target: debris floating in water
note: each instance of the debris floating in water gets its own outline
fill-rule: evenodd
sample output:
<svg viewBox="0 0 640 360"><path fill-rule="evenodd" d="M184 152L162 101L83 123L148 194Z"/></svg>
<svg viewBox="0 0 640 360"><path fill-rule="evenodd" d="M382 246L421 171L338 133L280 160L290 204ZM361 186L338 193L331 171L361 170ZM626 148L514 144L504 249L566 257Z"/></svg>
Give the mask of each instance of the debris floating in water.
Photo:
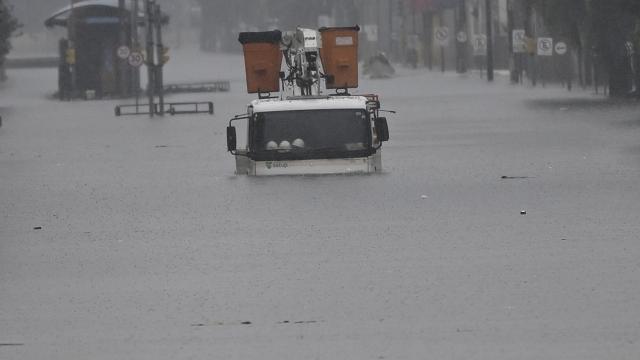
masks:
<svg viewBox="0 0 640 360"><path fill-rule="evenodd" d="M530 177L528 176L502 176L501 179L513 180L518 179L530 179Z"/></svg>

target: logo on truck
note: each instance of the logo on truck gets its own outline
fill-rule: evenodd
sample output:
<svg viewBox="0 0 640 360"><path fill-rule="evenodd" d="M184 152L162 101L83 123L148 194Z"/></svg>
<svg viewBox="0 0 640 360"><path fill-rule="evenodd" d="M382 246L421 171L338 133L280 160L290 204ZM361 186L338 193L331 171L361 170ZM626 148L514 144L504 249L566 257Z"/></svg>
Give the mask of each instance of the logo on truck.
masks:
<svg viewBox="0 0 640 360"><path fill-rule="evenodd" d="M288 163L286 162L279 162L267 161L266 164L267 169L278 168L288 168Z"/></svg>

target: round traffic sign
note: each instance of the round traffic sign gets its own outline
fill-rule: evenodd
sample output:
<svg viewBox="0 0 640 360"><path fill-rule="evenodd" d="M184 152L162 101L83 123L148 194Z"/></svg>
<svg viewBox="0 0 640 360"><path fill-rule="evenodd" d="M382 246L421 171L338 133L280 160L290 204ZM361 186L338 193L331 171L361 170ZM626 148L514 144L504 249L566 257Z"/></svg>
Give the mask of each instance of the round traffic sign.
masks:
<svg viewBox="0 0 640 360"><path fill-rule="evenodd" d="M135 51L136 52L132 52L128 58L128 62L130 66L136 67L140 67L144 62L144 57L142 53Z"/></svg>
<svg viewBox="0 0 640 360"><path fill-rule="evenodd" d="M461 43L465 43L468 41L468 37L466 32L464 31L459 31L456 37L457 41Z"/></svg>
<svg viewBox="0 0 640 360"><path fill-rule="evenodd" d="M555 46L555 52L559 55L564 55L567 53L568 49L567 44L564 42L557 42Z"/></svg>
<svg viewBox="0 0 640 360"><path fill-rule="evenodd" d="M435 32L435 39L439 42L441 46L445 46L448 44L449 40L449 31L447 27L443 26L444 27L438 27Z"/></svg>
<svg viewBox="0 0 640 360"><path fill-rule="evenodd" d="M124 60L128 59L131 54L131 51L129 47L127 46L120 46L117 50L117 54L119 58Z"/></svg>

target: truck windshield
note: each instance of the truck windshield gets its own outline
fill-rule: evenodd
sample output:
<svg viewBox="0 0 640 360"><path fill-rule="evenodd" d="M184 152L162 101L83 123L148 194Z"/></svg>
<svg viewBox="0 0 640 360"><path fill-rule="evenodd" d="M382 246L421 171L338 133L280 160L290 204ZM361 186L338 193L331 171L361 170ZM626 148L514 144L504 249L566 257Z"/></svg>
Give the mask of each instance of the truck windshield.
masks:
<svg viewBox="0 0 640 360"><path fill-rule="evenodd" d="M321 110L287 111L259 113L253 118L251 136L251 148L256 160L328 158L369 156L372 152L371 143L371 126L368 112L363 109L340 109L338 110Z"/></svg>

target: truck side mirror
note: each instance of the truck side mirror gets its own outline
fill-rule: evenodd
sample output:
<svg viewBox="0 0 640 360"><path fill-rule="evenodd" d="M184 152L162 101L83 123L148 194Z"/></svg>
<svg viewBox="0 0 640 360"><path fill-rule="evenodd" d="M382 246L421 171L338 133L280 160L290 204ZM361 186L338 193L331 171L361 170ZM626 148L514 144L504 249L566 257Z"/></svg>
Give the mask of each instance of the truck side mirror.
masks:
<svg viewBox="0 0 640 360"><path fill-rule="evenodd" d="M236 131L235 127L231 126L227 127L227 145L228 151L232 153L236 151L237 143Z"/></svg>
<svg viewBox="0 0 640 360"><path fill-rule="evenodd" d="M380 142L384 142L389 140L389 131L388 126L387 119L383 117L379 117L375 119L375 128L378 139Z"/></svg>

